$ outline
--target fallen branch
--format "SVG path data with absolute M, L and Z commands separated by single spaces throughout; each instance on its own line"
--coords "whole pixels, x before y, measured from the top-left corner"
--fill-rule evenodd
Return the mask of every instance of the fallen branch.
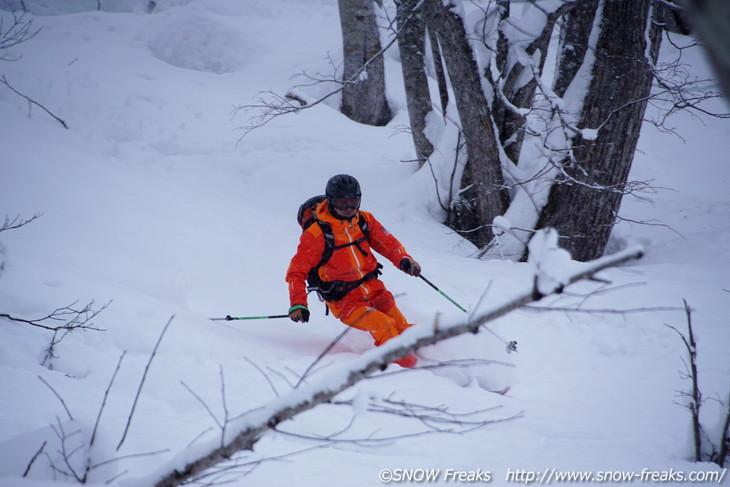
M 562 291 L 564 287 L 577 281 L 591 277 L 602 270 L 643 256 L 643 249 L 635 247 L 585 264 L 584 270 L 574 273 L 561 282 L 557 283 L 547 292 L 544 284 L 538 289 L 537 277 L 527 290 L 520 295 L 483 313 L 473 316 L 465 322 L 440 328 L 412 327 L 399 336 L 390 340 L 381 346 L 365 353 L 355 360 L 332 370 L 318 381 L 306 384 L 274 399 L 262 407 L 256 409 L 232 422 L 229 433 L 232 437 L 221 446 L 218 442 L 212 443 L 210 452 L 193 460 L 187 460 L 184 453 L 173 462 L 172 471 L 167 467 L 161 473 L 156 487 L 175 487 L 200 474 L 212 467 L 229 459 L 238 452 L 251 449 L 268 431 L 276 429 L 277 425 L 321 404 L 330 402 L 339 394 L 370 375 L 383 370 L 393 361 L 426 346 L 466 333 L 478 333 L 483 325 L 527 304 L 541 299 L 548 294 Z
M 10 85 L 4 76 L 0 77 L 0 81 L 8 87 L 12 91 L 19 96 L 27 100 L 30 104 L 35 105 L 42 109 L 49 115 L 60 123 L 65 129 L 69 128 L 66 122 L 54 114 L 44 106 L 38 102 L 23 94 L 18 91 Z
M 93 300 L 80 309 L 74 307 L 78 302 L 78 300 L 66 306 L 56 309 L 44 317 L 33 319 L 20 318 L 6 313 L 0 313 L 0 318 L 5 318 L 12 321 L 23 323 L 36 327 L 55 332 L 66 330 L 70 332 L 79 329 L 99 331 L 106 331 L 96 327 L 89 322 L 110 305 L 111 301 L 105 304 L 97 310 L 93 309 L 94 302 Z M 45 324 L 53 321 L 62 321 L 64 324 L 55 325 Z

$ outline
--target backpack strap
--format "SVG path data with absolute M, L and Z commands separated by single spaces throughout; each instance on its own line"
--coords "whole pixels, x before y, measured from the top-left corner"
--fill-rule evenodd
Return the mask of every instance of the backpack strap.
M 320 261 L 313 269 L 318 269 L 323 265 L 331 258 L 336 249 L 345 247 L 347 245 L 341 246 L 335 246 L 334 234 L 330 224 L 320 220 L 315 217 L 315 222 L 319 225 L 323 235 L 324 241 L 324 249 Z
M 366 281 L 378 277 L 381 273 L 382 265 L 378 263 L 376 269 L 357 281 L 348 282 L 342 281 L 323 282 L 319 277 L 318 271 L 332 256 L 335 250 L 341 249 L 351 246 L 356 246 L 359 251 L 365 256 L 369 255 L 366 250 L 361 247 L 362 242 L 369 242 L 370 234 L 368 223 L 363 214 L 358 212 L 358 224 L 364 236 L 354 241 L 339 245 L 335 245 L 334 233 L 330 224 L 319 219 L 314 215 L 314 222 L 319 225 L 323 235 L 324 241 L 324 248 L 322 255 L 318 264 L 311 268 L 307 280 L 308 284 L 307 291 L 316 291 L 320 297 L 325 301 L 336 301 L 342 299 L 348 292 L 357 287 Z
M 356 246 L 361 253 L 367 257 L 369 254 L 359 245 L 364 242 L 369 242 L 370 235 L 368 223 L 362 214 L 358 213 L 359 217 L 358 224 L 364 236 L 352 242 L 340 245 L 335 245 L 334 233 L 330 224 L 315 217 L 315 222 L 319 225 L 324 237 L 324 248 L 321 259 L 315 267 L 317 269 L 326 263 L 332 256 L 334 251 L 351 246 Z

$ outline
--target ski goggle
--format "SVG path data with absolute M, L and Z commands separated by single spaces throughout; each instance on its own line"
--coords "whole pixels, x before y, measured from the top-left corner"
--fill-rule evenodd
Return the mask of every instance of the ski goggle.
M 333 206 L 339 210 L 343 210 L 358 209 L 360 205 L 360 197 L 349 197 L 345 198 L 333 198 Z

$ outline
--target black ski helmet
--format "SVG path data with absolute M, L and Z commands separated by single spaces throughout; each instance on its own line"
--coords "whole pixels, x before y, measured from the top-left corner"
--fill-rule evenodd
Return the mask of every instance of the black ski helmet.
M 330 210 L 334 209 L 334 198 L 361 198 L 361 190 L 358 181 L 352 176 L 345 174 L 339 174 L 330 178 L 327 183 L 325 192 Z
M 361 197 L 361 193 L 360 186 L 357 180 L 352 176 L 345 174 L 341 174 L 331 177 L 327 183 L 325 193 L 328 199 L 337 198 Z

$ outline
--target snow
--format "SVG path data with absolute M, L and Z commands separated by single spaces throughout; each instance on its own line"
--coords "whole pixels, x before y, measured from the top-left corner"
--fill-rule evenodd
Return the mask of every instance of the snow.
M 309 196 L 321 193 L 329 176 L 346 171 L 361 180 L 364 210 L 372 211 L 422 265 L 425 276 L 471 312 L 503 302 L 529 288 L 538 270 L 542 283 L 560 282 L 571 263 L 548 232 L 533 244 L 546 256 L 537 264 L 473 258 L 476 249 L 443 225 L 430 167 L 417 168 L 409 135 L 398 65 L 389 57 L 386 66 L 394 121 L 381 129 L 353 123 L 337 112 L 337 100 L 277 119 L 241 137 L 252 113 L 234 110 L 267 93 L 294 91 L 312 100 L 329 90 L 291 75 L 327 73 L 341 56 L 336 0 L 160 0 L 154 13 L 146 13 L 147 1 L 114 1 L 113 11 L 96 11 L 96 1 L 24 0 L 39 34 L 12 51 L 23 58 L 0 65 L 9 84 L 69 123 L 68 129 L 0 84 L 0 208 L 8 217 L 43 215 L 24 227 L 0 233 L 0 313 L 36 319 L 70 303 L 108 305 L 93 321 L 102 331 L 74 332 L 62 338 L 51 361 L 43 361 L 52 333 L 0 317 L 0 485 L 44 487 L 74 482 L 49 465 L 65 470 L 58 433 L 64 429 L 74 469 L 113 460 L 91 470 L 88 485 L 144 486 L 220 443 L 220 422 L 228 432 L 288 399 L 299 377 L 344 328 L 313 298 L 309 324 L 281 320 L 211 321 L 208 317 L 283 314 L 289 306 L 284 274 L 298 242 L 297 207 Z M 252 462 L 230 485 L 374 486 L 405 469 L 440 470 L 436 485 L 481 483 L 489 471 L 492 486 L 527 481 L 533 472 L 722 472 L 714 463 L 692 463 L 689 411 L 677 404 L 691 384 L 681 377 L 686 353 L 681 339 L 667 325 L 686 330 L 683 300 L 689 302 L 699 353 L 700 383 L 704 397 L 726 399 L 729 385 L 730 221 L 728 121 L 680 114 L 673 119 L 681 138 L 645 124 L 631 176 L 657 189 L 650 200 L 626 197 L 610 250 L 642 245 L 645 258 L 598 274 L 605 282 L 579 282 L 538 305 L 603 310 L 592 312 L 518 310 L 490 324 L 489 331 L 457 337 L 418 351 L 423 366 L 447 360 L 478 361 L 472 366 L 403 371 L 396 364 L 337 396 L 338 404 L 322 405 L 278 426 L 237 461 Z M 466 315 L 424 283 L 386 264 L 383 278 L 420 337 L 434 327 L 462 323 Z M 351 329 L 314 368 L 298 393 L 323 382 L 333 386 L 349 368 L 377 353 L 368 334 Z M 494 421 L 477 428 L 437 424 L 454 431 L 438 433 L 419 421 L 372 411 L 371 406 L 400 401 L 467 415 L 469 420 Z M 443 139 L 433 163 L 443 199 L 449 190 L 454 130 L 433 117 L 428 129 Z M 706 401 L 701 412 L 707 433 L 716 436 L 723 411 L 717 401 Z M 149 368 L 124 444 L 118 449 L 147 364 Z M 708 72 L 702 53 L 687 54 L 700 78 Z M 45 441 L 46 445 L 25 479 L 22 475 Z M 505 341 L 517 341 L 518 353 L 505 353 Z M 106 394 L 93 446 L 87 448 Z M 173 318 L 153 358 L 153 351 L 169 318 Z M 459 478 L 445 477 L 446 470 L 468 472 Z M 327 437 L 360 441 L 314 441 Z

